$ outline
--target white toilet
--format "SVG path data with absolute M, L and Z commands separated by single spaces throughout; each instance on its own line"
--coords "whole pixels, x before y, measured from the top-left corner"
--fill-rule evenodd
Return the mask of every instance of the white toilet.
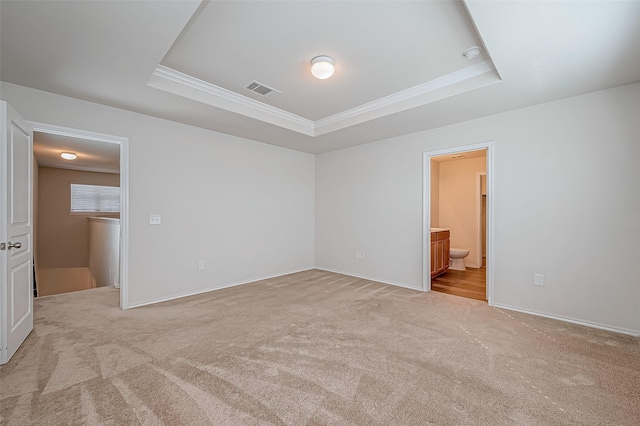
M 450 263 L 449 270 L 459 270 L 463 271 L 467 269 L 466 268 L 464 262 L 464 258 L 468 256 L 469 252 L 469 249 L 450 248 Z

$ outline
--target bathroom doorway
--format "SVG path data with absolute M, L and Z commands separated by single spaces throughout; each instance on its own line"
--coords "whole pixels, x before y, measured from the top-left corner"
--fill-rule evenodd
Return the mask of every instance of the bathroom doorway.
M 423 244 L 423 290 L 428 291 L 432 290 L 485 301 L 492 305 L 493 286 L 491 257 L 492 249 L 492 199 L 491 194 L 492 180 L 492 142 L 478 144 L 424 153 Z M 444 268 L 432 269 L 432 260 L 440 256 L 454 257 Z M 439 252 L 438 246 L 450 248 L 448 256 Z M 444 238 L 450 239 L 441 246 L 437 245 Z M 432 229 L 438 232 L 433 236 Z M 438 241 L 433 245 L 432 238 Z
M 100 213 L 96 216 L 119 218 L 119 231 L 114 236 L 117 260 L 112 259 L 114 273 L 112 283 L 120 288 L 120 308 L 128 308 L 127 287 L 128 261 L 128 139 L 120 137 L 32 122 L 34 133 L 34 188 L 33 192 L 36 229 L 34 235 L 35 295 L 41 296 L 91 288 L 99 286 L 89 267 L 89 239 L 90 229 L 88 217 L 93 215 L 78 211 L 72 207 L 71 192 L 79 191 L 85 187 L 110 189 L 119 188 L 119 194 L 111 203 L 119 207 L 119 212 Z M 76 154 L 76 159 L 64 163 L 60 158 L 62 151 Z

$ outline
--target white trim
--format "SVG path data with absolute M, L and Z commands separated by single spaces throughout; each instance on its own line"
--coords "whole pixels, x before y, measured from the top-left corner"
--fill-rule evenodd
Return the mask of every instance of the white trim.
M 380 112 L 379 116 L 385 116 L 407 109 L 398 106 L 405 101 L 451 86 L 495 70 L 492 60 L 485 60 L 485 61 L 466 67 L 418 85 L 347 110 L 315 121 L 314 125 L 315 129 L 315 136 L 329 132 L 322 132 L 321 129 L 335 124 L 337 128 L 332 128 L 332 131 L 341 128 L 348 127 L 366 121 L 370 119 L 358 120 L 353 123 L 353 119 L 372 112 Z M 421 104 L 433 102 L 433 100 L 429 100 Z M 382 112 L 385 108 L 388 111 Z M 391 111 L 390 107 L 394 107 Z
M 82 139 L 110 143 L 118 143 L 120 144 L 128 142 L 128 138 L 100 133 L 55 125 L 30 121 L 26 121 L 31 125 L 32 125 L 35 132 L 39 132 L 56 135 L 79 138 Z
M 431 271 L 431 191 L 430 187 L 431 183 L 431 156 L 424 152 L 423 155 L 423 232 L 422 239 L 423 243 L 422 258 L 422 291 L 426 292 L 431 291 L 431 279 L 430 275 Z
M 478 268 L 482 267 L 482 181 L 481 177 L 487 175 L 486 172 L 477 172 L 476 175 L 476 252 L 475 267 Z
M 497 303 L 493 305 L 496 308 L 505 309 L 555 320 L 603 330 L 632 336 L 636 337 L 640 337 L 640 330 L 634 330 L 609 326 L 605 325 L 572 318 L 559 316 L 535 311 L 514 307 L 509 305 Z
M 494 294 L 494 263 L 493 249 L 494 241 L 493 237 L 494 231 L 494 194 L 493 190 L 494 174 L 494 145 L 493 141 L 489 141 L 479 143 L 425 152 L 423 152 L 423 282 L 422 287 L 423 291 L 431 291 L 430 264 L 430 216 L 431 202 L 430 198 L 431 194 L 430 188 L 431 178 L 431 158 L 438 156 L 455 154 L 469 151 L 486 150 L 487 202 L 487 254 L 486 283 L 486 295 L 489 306 L 493 304 Z
M 120 259 L 120 309 L 127 309 L 130 307 L 128 302 L 129 278 L 129 138 L 60 126 L 43 123 L 27 121 L 33 128 L 34 132 L 38 132 L 102 142 L 111 143 L 116 143 L 120 145 L 120 180 L 121 196 L 120 226 L 121 236 Z
M 130 222 L 129 209 L 130 204 L 129 195 L 129 139 L 127 138 L 120 146 L 120 174 L 121 196 L 120 230 L 121 234 L 120 261 L 120 305 L 121 309 L 129 309 L 129 249 Z
M 241 281 L 225 284 L 221 286 L 199 290 L 192 292 L 164 297 L 164 298 L 145 301 L 131 305 L 130 308 L 135 308 L 155 304 L 173 300 L 205 293 L 237 286 L 254 283 L 260 281 L 270 279 L 301 272 L 313 270 L 317 268 L 311 267 L 312 268 L 307 268 L 266 276 L 245 281 Z
M 488 145 L 486 156 L 486 192 L 487 196 L 486 205 L 486 254 L 487 258 L 486 275 L 486 280 L 487 284 L 486 288 L 488 304 L 491 306 L 494 300 L 494 276 L 495 266 L 494 245 L 495 229 L 494 222 L 495 218 L 494 209 L 496 195 L 494 189 L 494 183 L 496 180 L 496 174 L 494 165 L 495 157 L 495 148 L 492 140 Z
M 162 90 L 168 89 L 153 78 L 179 84 L 181 86 L 191 88 L 211 96 L 204 102 L 210 105 L 225 109 L 245 116 L 263 121 L 301 133 L 312 136 L 314 132 L 314 122 L 310 120 L 226 89 L 162 65 L 158 65 L 147 84 Z M 187 93 L 173 93 L 192 99 Z
M 316 267 L 314 268 L 323 271 L 335 273 L 361 279 L 369 280 L 371 281 L 403 288 L 412 290 L 417 291 L 422 291 L 419 287 L 410 286 L 406 284 L 395 282 L 383 280 L 377 278 L 366 276 L 353 274 L 353 273 L 330 269 L 328 268 Z
M 168 92 L 268 123 L 312 137 L 319 136 L 375 119 L 420 106 L 466 91 L 478 88 L 501 81 L 492 60 L 485 60 L 418 85 L 315 121 L 300 116 L 199 79 L 163 65 L 158 65 L 147 82 L 148 86 Z M 451 92 L 436 94 L 440 89 L 453 88 L 457 85 L 492 72 L 495 78 L 478 80 L 472 85 L 460 86 L 455 93 Z

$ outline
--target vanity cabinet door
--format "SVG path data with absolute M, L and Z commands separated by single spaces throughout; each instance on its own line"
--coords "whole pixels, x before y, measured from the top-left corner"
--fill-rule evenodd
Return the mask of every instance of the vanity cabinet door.
M 442 272 L 443 272 L 449 269 L 450 249 L 450 244 L 449 231 L 446 231 L 446 235 L 444 240 L 443 241 L 443 267 Z
M 442 271 L 443 267 L 443 254 L 444 246 L 443 241 L 438 240 L 436 243 L 436 273 L 440 273 Z
M 444 231 L 440 232 L 431 233 L 431 276 L 432 278 L 446 271 L 449 267 L 450 239 L 449 240 L 450 231 Z
M 436 258 L 437 258 L 436 251 L 436 247 L 437 245 L 435 239 L 435 233 L 431 233 L 431 247 L 430 251 L 431 263 L 430 261 L 431 269 L 431 276 L 433 277 L 436 273 L 437 269 Z

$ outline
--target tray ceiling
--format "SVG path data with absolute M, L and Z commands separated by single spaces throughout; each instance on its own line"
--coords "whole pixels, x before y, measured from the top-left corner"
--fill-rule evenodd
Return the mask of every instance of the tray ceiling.
M 539 2 L 535 1 L 197 1 L 61 1 L 0 1 L 0 76 L 2 81 L 193 125 L 211 130 L 310 153 L 319 153 L 430 129 L 527 106 L 640 81 L 640 1 Z M 334 57 L 337 71 L 329 80 L 317 80 L 310 75 L 310 60 L 320 54 Z M 282 92 L 269 100 L 242 88 L 253 80 Z M 483 47 L 479 57 L 468 61 L 461 53 L 473 44 Z
M 421 105 L 458 93 L 500 81 L 487 53 L 482 48 L 477 58 L 469 60 L 462 55 L 468 47 L 483 45 L 463 5 L 457 2 L 213 2 L 203 4 L 162 60 L 148 84 L 166 91 L 312 136 L 333 131 Z M 330 55 L 336 62 L 336 72 L 329 80 L 319 80 L 310 75 L 311 58 L 320 55 Z M 242 89 L 247 83 L 256 80 L 282 93 L 270 100 Z

